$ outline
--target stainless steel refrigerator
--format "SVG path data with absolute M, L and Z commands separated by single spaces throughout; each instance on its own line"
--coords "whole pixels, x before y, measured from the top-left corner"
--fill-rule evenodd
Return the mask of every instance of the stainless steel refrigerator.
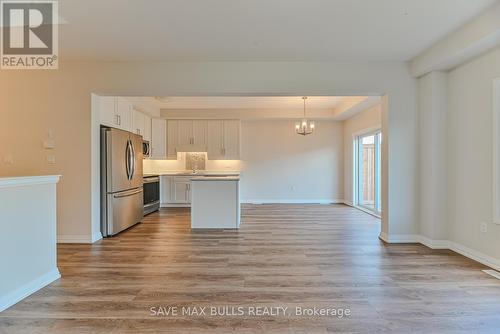
M 142 137 L 132 133 L 118 129 L 101 127 L 101 231 L 104 237 L 112 236 L 141 221 L 143 216 L 143 174 L 142 165 L 143 161 L 142 146 Z

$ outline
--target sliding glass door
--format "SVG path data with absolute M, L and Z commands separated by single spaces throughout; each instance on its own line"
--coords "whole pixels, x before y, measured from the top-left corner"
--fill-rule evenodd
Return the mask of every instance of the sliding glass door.
M 380 130 L 378 131 L 356 137 L 355 143 L 355 194 L 354 198 L 356 206 L 374 213 L 380 216 L 381 210 L 381 141 L 382 139 Z

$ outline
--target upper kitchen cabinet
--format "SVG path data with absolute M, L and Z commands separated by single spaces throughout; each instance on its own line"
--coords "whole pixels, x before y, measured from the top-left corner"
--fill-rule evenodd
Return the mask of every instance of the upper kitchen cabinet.
M 208 159 L 213 160 L 238 160 L 240 157 L 240 120 L 167 120 L 167 143 L 168 159 L 177 159 L 177 152 L 207 152 Z
M 223 123 L 223 159 L 228 160 L 240 160 L 240 121 L 236 120 L 224 120 Z
M 127 131 L 131 131 L 130 130 L 132 124 L 131 120 L 132 116 L 132 104 L 127 100 L 123 98 L 116 98 L 116 113 L 118 117 L 119 121 L 119 128 Z
M 217 160 L 224 159 L 223 144 L 223 120 L 208 120 L 207 123 L 207 158 L 211 160 Z
M 166 133 L 167 133 L 166 128 L 166 120 L 162 119 L 151 119 L 151 144 L 150 159 L 167 159 L 167 151 L 166 146 L 167 142 Z
M 151 117 L 134 108 L 133 111 L 133 120 L 132 125 L 131 132 L 142 136 L 144 140 L 151 141 L 152 137 L 151 136 L 151 130 L 152 132 L 151 125 L 152 127 L 151 121 Z
M 203 152 L 207 150 L 207 127 L 208 121 L 206 120 L 194 120 L 192 121 L 193 125 L 193 132 L 192 145 L 193 145 L 198 148 L 202 149 Z
M 179 144 L 179 121 L 173 120 L 168 120 L 167 123 L 167 159 L 177 159 L 177 148 Z
M 167 142 L 169 158 L 176 158 L 176 152 L 207 152 L 207 120 L 167 120 L 167 131 L 168 135 Z
M 143 136 L 144 140 L 150 141 L 151 143 L 152 139 L 152 118 L 149 116 L 145 114 L 144 115 L 144 132 Z M 164 146 L 166 144 L 165 142 Z
M 178 148 L 185 147 L 192 145 L 193 137 L 193 121 L 191 120 L 177 120 L 179 121 L 175 121 L 178 127 L 177 134 L 178 132 L 178 137 L 177 144 Z
M 125 130 L 129 131 L 131 127 L 131 122 L 132 104 L 128 101 L 124 99 L 115 97 L 99 97 L 99 103 L 100 123 L 107 126 Z
M 145 115 L 141 112 L 137 110 L 134 108 L 132 114 L 133 112 L 132 132 L 138 135 L 140 135 L 144 137 L 145 129 Z

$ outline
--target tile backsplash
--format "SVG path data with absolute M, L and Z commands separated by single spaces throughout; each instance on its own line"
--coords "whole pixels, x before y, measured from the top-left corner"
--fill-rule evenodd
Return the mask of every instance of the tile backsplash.
M 202 152 L 200 153 L 186 153 L 185 161 L 185 169 L 188 170 L 205 170 L 206 168 L 207 153 Z
M 147 159 L 143 160 L 143 166 L 145 174 L 155 174 L 164 172 L 169 171 L 186 171 L 186 153 L 178 153 L 178 160 L 157 160 Z M 205 170 L 210 171 L 241 171 L 244 167 L 243 161 L 239 160 L 205 160 Z

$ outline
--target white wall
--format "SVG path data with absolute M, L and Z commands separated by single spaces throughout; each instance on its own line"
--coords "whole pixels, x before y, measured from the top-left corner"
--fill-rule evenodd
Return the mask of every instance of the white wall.
M 494 79 L 500 77 L 500 48 L 491 52 L 450 72 L 448 76 L 449 123 L 448 142 L 449 149 L 448 162 L 448 202 L 449 234 L 452 241 L 496 259 L 500 266 L 500 225 L 493 224 L 492 210 L 492 151 L 493 143 L 492 120 L 492 84 Z M 480 222 L 488 222 L 488 233 L 480 233 Z
M 346 202 L 352 205 L 353 201 L 353 153 L 354 147 L 353 142 L 355 136 L 367 131 L 372 131 L 376 129 L 381 129 L 382 125 L 381 110 L 381 105 L 377 105 L 366 110 L 343 122 L 344 152 L 343 158 L 344 170 L 344 198 Z
M 415 80 L 409 75 L 406 63 L 343 63 L 321 62 L 239 62 L 159 63 L 67 62 L 61 61 L 59 70 L 49 71 L 2 71 L 0 78 L 0 132 L 2 136 L 0 143 L 0 175 L 8 176 L 32 174 L 62 174 L 63 178 L 58 186 L 58 234 L 73 236 L 87 240 L 92 240 L 91 211 L 91 193 L 96 187 L 91 185 L 91 154 L 91 93 L 110 95 L 134 96 L 253 95 L 387 95 L 382 110 L 382 125 L 388 137 L 385 161 L 383 163 L 383 174 L 389 170 L 383 201 L 391 204 L 385 211 L 382 228 L 387 234 L 415 233 L 415 197 L 415 155 L 412 150 L 415 146 Z M 46 155 L 50 153 L 43 149 L 42 142 L 47 136 L 48 129 L 52 129 L 56 142 L 56 164 L 47 164 Z M 13 155 L 14 164 L 5 163 L 3 157 Z
M 331 121 L 322 121 L 316 122 L 316 131 L 310 136 L 300 136 L 294 133 L 295 121 L 271 121 L 242 121 L 242 169 L 241 190 L 242 201 L 259 202 L 329 202 L 343 200 L 343 150 L 342 123 Z
M 447 175 L 448 171 L 447 152 L 448 115 L 447 80 L 447 74 L 443 72 L 432 72 L 419 79 L 418 88 L 418 118 L 419 130 L 418 134 L 419 142 L 418 152 L 419 156 L 419 207 L 420 235 L 435 240 L 448 240 L 447 216 L 447 190 L 448 184 Z

